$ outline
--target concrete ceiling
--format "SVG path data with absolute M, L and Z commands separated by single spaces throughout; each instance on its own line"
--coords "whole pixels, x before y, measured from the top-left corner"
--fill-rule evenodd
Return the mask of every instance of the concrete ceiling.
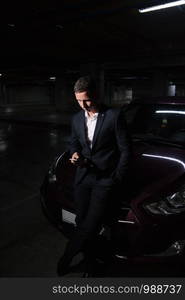
M 185 6 L 179 6 L 177 7 L 145 14 L 139 14 L 138 8 L 146 7 L 149 3 L 155 5 L 165 1 L 159 0 L 152 1 L 144 0 L 70 0 L 59 1 L 55 0 L 19 1 L 13 1 L 7 0 L 1 5 L 0 12 L 0 32 L 1 36 L 0 59 L 0 68 L 25 67 L 35 67 L 64 66 L 78 64 L 89 62 L 98 62 L 102 63 L 128 60 L 133 61 L 146 61 L 152 58 L 154 66 L 156 60 L 162 57 L 177 57 L 184 56 L 185 50 Z

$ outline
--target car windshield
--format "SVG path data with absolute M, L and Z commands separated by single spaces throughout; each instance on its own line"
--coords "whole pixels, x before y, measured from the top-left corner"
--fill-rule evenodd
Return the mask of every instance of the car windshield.
M 127 121 L 133 138 L 152 140 L 160 140 L 166 142 L 174 143 L 179 144 L 185 146 L 185 105 L 163 105 L 155 104 L 157 105 L 146 104 L 136 105 L 132 104 L 128 110 L 127 108 L 126 115 Z

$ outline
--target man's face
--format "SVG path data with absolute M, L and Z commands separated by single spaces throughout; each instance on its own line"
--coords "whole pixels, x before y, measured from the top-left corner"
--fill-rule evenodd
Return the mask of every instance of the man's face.
M 95 103 L 92 98 L 91 100 L 87 92 L 86 91 L 84 92 L 75 93 L 76 101 L 77 99 L 78 103 L 82 109 L 88 112 L 91 111 L 93 111 L 95 107 Z

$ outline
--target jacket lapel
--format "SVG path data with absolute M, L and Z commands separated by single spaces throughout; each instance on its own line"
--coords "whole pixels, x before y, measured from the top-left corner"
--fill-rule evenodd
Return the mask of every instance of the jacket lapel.
M 92 150 L 95 144 L 100 130 L 104 120 L 105 114 L 105 113 L 100 111 L 98 115 L 98 117 L 94 133 L 92 144 Z
M 80 133 L 82 140 L 86 142 L 86 134 L 85 119 L 85 115 L 83 110 L 82 113 L 81 111 L 82 115 L 80 119 L 79 120 L 78 129 L 80 132 Z

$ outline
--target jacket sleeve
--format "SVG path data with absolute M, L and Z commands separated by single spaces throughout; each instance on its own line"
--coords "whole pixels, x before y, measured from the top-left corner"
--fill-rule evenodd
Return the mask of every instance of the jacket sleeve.
M 120 154 L 120 155 L 116 169 L 114 173 L 113 178 L 116 182 L 122 182 L 128 169 L 129 164 L 131 157 L 131 138 L 128 131 L 126 121 L 125 119 L 123 110 L 120 110 L 117 116 L 115 126 L 115 131 L 117 144 Z
M 72 121 L 71 130 L 71 134 L 69 146 L 70 155 L 71 155 L 76 152 L 81 153 L 81 145 L 78 138 L 76 130 L 75 122 L 75 118 L 73 118 Z

